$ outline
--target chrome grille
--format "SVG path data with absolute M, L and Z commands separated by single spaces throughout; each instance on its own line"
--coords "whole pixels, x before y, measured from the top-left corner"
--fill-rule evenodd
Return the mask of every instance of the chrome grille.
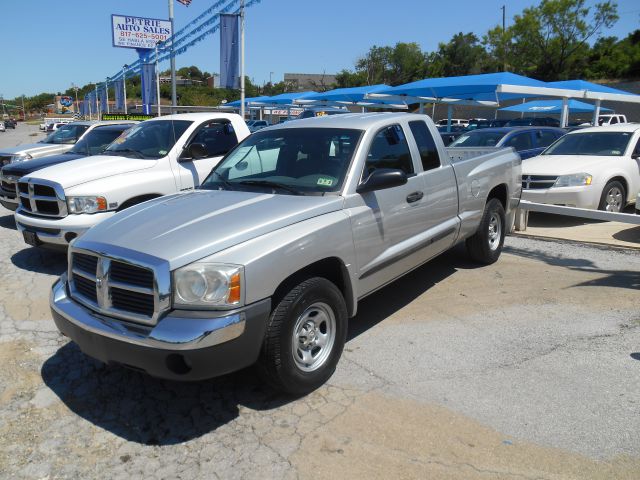
M 0 176 L 0 185 L 3 190 L 10 193 L 15 193 L 17 189 L 17 177 L 5 176 Z
M 67 207 L 63 189 L 59 184 L 39 179 L 29 179 L 27 180 L 18 182 L 18 193 L 20 201 L 20 208 L 25 212 L 40 216 L 61 218 L 67 216 Z
M 71 296 L 84 305 L 103 314 L 135 322 L 147 324 L 153 324 L 157 322 L 159 314 L 168 309 L 170 304 L 169 295 L 159 295 L 155 272 L 153 267 L 133 264 L 120 258 L 116 258 L 88 251 L 74 249 L 70 254 L 69 275 L 69 283 Z
M 547 189 L 552 187 L 555 183 L 558 177 L 557 176 L 543 175 L 527 175 L 522 177 L 522 188 L 530 190 L 531 189 Z

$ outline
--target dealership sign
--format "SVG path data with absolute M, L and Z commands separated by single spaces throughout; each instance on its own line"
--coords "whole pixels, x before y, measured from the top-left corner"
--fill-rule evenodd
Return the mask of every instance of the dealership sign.
M 113 46 L 118 47 L 142 49 L 154 49 L 158 41 L 166 41 L 172 34 L 172 23 L 168 20 L 118 15 L 113 14 L 112 17 L 112 32 Z

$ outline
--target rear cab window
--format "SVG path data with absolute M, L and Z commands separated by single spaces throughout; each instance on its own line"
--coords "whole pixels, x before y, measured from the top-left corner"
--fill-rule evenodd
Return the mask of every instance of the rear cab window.
M 441 163 L 436 144 L 425 122 L 420 120 L 409 122 L 409 126 L 417 145 L 423 168 L 425 172 L 432 169 L 439 168 Z

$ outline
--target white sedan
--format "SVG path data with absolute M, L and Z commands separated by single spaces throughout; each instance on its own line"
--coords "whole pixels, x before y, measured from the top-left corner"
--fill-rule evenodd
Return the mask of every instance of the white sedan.
M 640 189 L 640 124 L 625 124 L 612 126 L 587 128 L 568 133 L 550 146 L 539 156 L 523 161 L 522 171 L 523 199 L 533 202 L 619 212 L 636 199 L 636 194 Z

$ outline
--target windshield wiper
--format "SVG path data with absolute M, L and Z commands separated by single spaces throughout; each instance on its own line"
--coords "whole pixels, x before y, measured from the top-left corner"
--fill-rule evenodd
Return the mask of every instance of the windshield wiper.
M 296 195 L 304 195 L 304 193 L 297 189 L 288 185 L 276 182 L 265 180 L 246 180 L 242 181 L 234 182 L 242 185 L 252 185 L 270 187 L 276 188 L 287 191 Z
M 224 186 L 229 190 L 236 190 L 233 187 L 232 183 L 228 181 L 219 173 L 215 171 L 212 172 L 212 173 L 217 176 Z
M 146 158 L 146 156 L 140 152 L 136 150 L 130 149 L 119 149 L 115 150 L 106 150 L 103 154 L 110 155 L 120 155 L 124 153 L 132 153 L 136 154 L 139 158 Z

